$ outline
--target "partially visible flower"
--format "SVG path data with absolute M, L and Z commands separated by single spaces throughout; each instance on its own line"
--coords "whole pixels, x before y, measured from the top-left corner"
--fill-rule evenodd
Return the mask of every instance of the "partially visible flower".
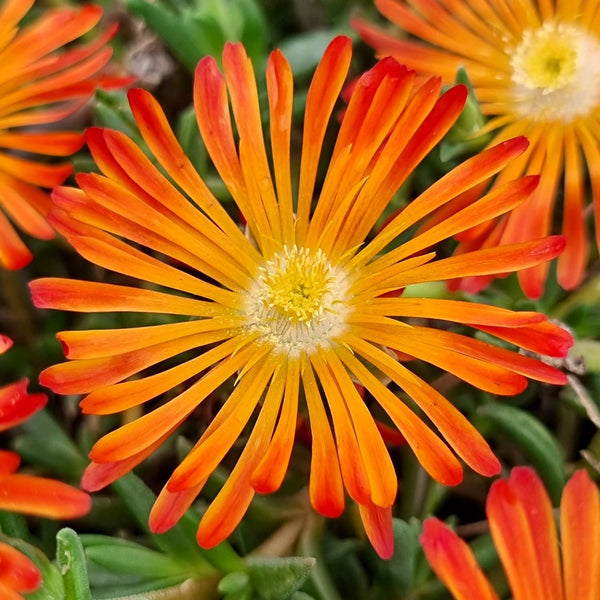
M 46 126 L 64 119 L 86 103 L 98 87 L 120 87 L 131 82 L 131 78 L 108 77 L 99 74 L 111 58 L 112 50 L 106 44 L 117 30 L 112 26 L 94 40 L 83 45 L 63 47 L 89 32 L 101 19 L 102 9 L 92 4 L 77 8 L 59 8 L 46 10 L 34 21 L 19 29 L 18 24 L 34 5 L 34 0 L 4 0 L 0 12 L 0 153 L 0 265 L 12 269 L 21 268 L 31 260 L 31 254 L 17 234 L 11 222 L 27 234 L 42 239 L 51 239 L 55 234 L 45 219 L 50 203 L 49 195 L 40 188 L 50 188 L 63 182 L 73 169 L 70 163 L 48 164 L 34 155 L 69 156 L 83 146 L 83 138 L 80 132 L 47 130 Z
M 47 401 L 47 396 L 41 393 L 33 394 L 27 394 L 28 379 L 23 379 L 15 383 L 0 387 L 0 431 L 6 430 L 23 422 L 36 412 L 45 406 Z M 2 354 L 12 346 L 12 340 L 4 335 L 0 334 L 0 354 Z
M 24 600 L 20 593 L 26 593 L 34 591 L 39 587 L 42 581 L 42 576 L 36 565 L 26 556 L 8 544 L 0 541 L 0 597 L 4 600 Z
M 497 480 L 492 484 L 487 498 L 486 509 L 491 533 L 509 582 L 514 600 L 598 600 L 600 596 L 600 499 L 597 488 L 585 470 L 577 471 L 564 488 L 560 508 L 560 545 L 550 499 L 540 479 L 530 467 L 513 468 L 510 478 Z M 433 569 L 457 600 L 497 600 L 496 593 L 478 565 L 470 548 L 446 525 L 436 518 L 425 520 L 421 541 L 426 556 Z
M 83 516 L 90 510 L 91 500 L 88 494 L 62 482 L 32 475 L 16 473 L 20 463 L 20 457 L 14 452 L 0 450 L 0 510 L 54 519 L 71 519 Z M 31 592 L 38 588 L 43 578 L 34 563 L 20 552 L 6 543 L 0 542 L 0 599 L 5 600 L 22 599 L 20 593 Z M 0 431 L 4 431 L 25 421 L 36 412 L 45 406 L 48 397 L 43 394 L 27 394 L 28 379 L 23 380 L 0 388 Z M 12 341 L 6 336 L 0 334 L 0 355 L 12 346 Z
M 78 175 L 79 189 L 56 187 L 50 220 L 82 256 L 101 266 L 145 282 L 144 288 L 64 279 L 41 279 L 30 284 L 36 306 L 81 312 L 114 311 L 156 312 L 184 317 L 180 322 L 140 328 L 61 332 L 59 336 L 70 362 L 52 366 L 41 374 L 41 382 L 61 394 L 88 394 L 81 403 L 84 413 L 111 414 L 142 404 L 191 381 L 159 407 L 98 440 L 82 483 L 87 490 L 98 490 L 131 470 L 159 447 L 211 393 L 233 378 L 236 383 L 221 409 L 164 487 L 149 517 L 153 531 L 166 531 L 186 511 L 249 422 L 253 425 L 236 467 L 201 519 L 197 540 L 207 548 L 220 542 L 235 529 L 256 492 L 267 493 L 278 490 L 288 467 L 299 413 L 308 418 L 312 431 L 310 499 L 317 512 L 336 517 L 344 510 L 344 488 L 359 505 L 367 533 L 382 557 L 392 553 L 392 508 L 397 492 L 397 477 L 384 441 L 357 387 L 358 383 L 378 402 L 431 475 L 449 486 L 462 480 L 462 465 L 447 445 L 382 380 L 395 382 L 419 407 L 455 451 L 472 468 L 485 475 L 497 474 L 501 465 L 477 430 L 440 394 L 397 360 L 407 354 L 448 371 L 484 390 L 506 396 L 524 390 L 528 377 L 556 384 L 565 382 L 564 374 L 528 356 L 434 326 L 412 323 L 412 317 L 465 324 L 532 351 L 563 357 L 572 342 L 570 335 L 536 312 L 514 312 L 490 306 L 428 298 L 402 298 L 398 292 L 409 284 L 516 270 L 544 262 L 560 253 L 565 241 L 555 237 L 437 260 L 431 248 L 441 240 L 523 203 L 537 185 L 537 177 L 521 178 L 495 190 L 432 228 L 384 252 L 398 237 L 433 211 L 497 173 L 528 146 L 523 138 L 510 140 L 462 164 L 418 197 L 374 236 L 369 235 L 395 192 L 452 125 L 463 108 L 467 92 L 461 85 L 440 96 L 441 80 L 434 78 L 415 90 L 413 73 L 392 59 L 383 60 L 358 80 L 344 116 L 322 188 L 314 189 L 323 140 L 351 61 L 351 40 L 340 36 L 331 43 L 318 66 L 307 94 L 298 194 L 292 192 L 290 157 L 293 87 L 291 68 L 279 50 L 270 55 L 266 76 L 269 105 L 273 176 L 263 136 L 258 92 L 252 66 L 241 44 L 227 44 L 223 53 L 224 77 L 211 57 L 199 62 L 194 91 L 196 115 L 204 143 L 248 226 L 247 237 L 211 193 L 181 149 L 158 103 L 144 90 L 129 91 L 131 109 L 147 145 L 170 180 L 122 132 L 88 129 L 87 144 L 103 174 Z M 144 370 L 190 350 L 195 353 L 149 373 Z
M 376 49 L 378 55 L 391 55 L 423 75 L 440 74 L 448 85 L 452 82 L 460 65 L 465 67 L 484 114 L 492 118 L 478 133 L 496 132 L 491 145 L 518 135 L 526 135 L 531 143 L 530 149 L 505 169 L 496 180 L 497 187 L 525 173 L 541 175 L 540 185 L 530 199 L 508 214 L 461 233 L 459 252 L 536 239 L 549 233 L 558 214 L 562 215 L 562 232 L 566 239 L 566 248 L 558 261 L 557 277 L 560 285 L 567 289 L 575 288 L 584 277 L 589 251 L 588 236 L 585 223 L 586 171 L 590 178 L 596 216 L 596 238 L 600 248 L 600 48 L 599 1 L 567 2 L 528 0 L 514 4 L 498 0 L 467 1 L 374 0 L 381 13 L 418 40 L 395 34 L 358 19 L 352 23 L 362 38 Z M 525 293 L 534 299 L 542 294 L 548 271 L 547 263 L 519 272 L 519 280 Z M 476 292 L 492 278 L 463 278 L 461 284 L 466 291 Z M 559 183 L 564 170 L 564 185 Z

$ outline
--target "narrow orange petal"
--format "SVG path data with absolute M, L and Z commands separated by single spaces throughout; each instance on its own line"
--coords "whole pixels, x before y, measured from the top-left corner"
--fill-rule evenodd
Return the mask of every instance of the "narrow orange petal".
M 227 213 L 221 204 L 214 196 L 194 168 L 178 142 L 160 105 L 147 91 L 140 89 L 132 89 L 127 93 L 131 108 L 141 133 L 152 152 L 174 180 L 199 206 L 231 239 L 248 257 L 257 262 L 259 257 L 255 248 L 243 235 L 236 224 Z M 186 221 L 190 218 L 192 211 L 186 211 Z M 195 220 L 188 221 L 197 227 Z
M 86 468 L 82 476 L 81 484 L 82 488 L 89 492 L 97 491 L 104 488 L 132 470 L 155 451 L 168 437 L 175 430 L 175 426 L 152 444 L 135 454 L 123 460 L 112 462 L 97 463 L 92 461 Z
M 252 483 L 253 471 L 269 446 L 283 397 L 287 374 L 285 366 L 281 365 L 274 374 L 255 425 L 236 465 L 222 488 L 204 514 L 197 532 L 197 540 L 202 547 L 209 548 L 222 541 L 235 529 L 243 517 L 255 493 Z M 210 429 L 216 432 L 217 428 L 211 422 Z
M 147 312 L 195 316 L 210 316 L 222 313 L 222 308 L 214 303 L 155 291 L 119 285 L 59 278 L 40 278 L 29 284 L 35 306 L 39 308 L 52 308 L 61 310 L 81 312 L 107 312 L 118 311 Z
M 103 385 L 94 389 L 90 394 L 83 399 L 80 405 L 84 414 L 111 414 L 122 411 L 150 400 L 171 389 L 191 378 L 198 376 L 206 369 L 239 350 L 246 343 L 251 341 L 237 336 L 225 341 L 196 357 L 173 367 L 161 371 L 151 375 L 111 385 Z
M 312 435 L 311 467 L 309 489 L 311 504 L 317 512 L 329 517 L 338 517 L 344 510 L 344 488 L 339 464 L 338 455 L 328 419 L 312 368 L 309 362 L 305 360 L 301 373 L 309 415 Z
M 357 378 L 373 395 L 377 401 L 387 413 L 395 425 L 403 435 L 423 467 L 435 480 L 446 485 L 456 485 L 462 481 L 463 474 L 461 465 L 445 443 L 416 415 L 376 377 L 350 351 L 339 348 L 340 357 Z M 372 351 L 364 340 L 352 336 L 348 341 L 350 348 L 370 362 L 377 363 L 372 360 Z
M 465 301 L 430 298 L 417 298 L 401 297 L 399 298 L 376 298 L 369 308 L 370 314 L 380 314 L 389 316 L 412 317 L 444 320 L 478 326 L 495 326 L 507 328 L 514 328 L 546 321 L 547 317 L 541 313 L 530 311 L 514 311 L 494 306 Z
M 525 137 L 517 137 L 493 146 L 470 158 L 465 161 L 431 185 L 428 189 L 405 207 L 355 258 L 354 262 L 364 264 L 378 253 L 391 241 L 405 230 L 454 198 L 484 182 L 503 168 L 516 157 L 523 154 L 529 145 Z M 374 261 L 374 266 L 379 263 Z
M 84 359 L 66 362 L 53 365 L 40 373 L 40 383 L 58 393 L 67 394 L 74 394 L 87 393 L 99 387 L 116 383 L 155 364 L 189 350 L 195 349 L 211 343 L 221 341 L 229 337 L 228 331 L 216 331 L 196 334 L 166 341 L 158 344 L 107 357 Z
M 573 128 L 569 127 L 565 132 L 565 174 L 564 191 L 565 195 L 562 233 L 567 241 L 564 253 L 559 258 L 557 264 L 557 278 L 560 285 L 565 289 L 573 289 L 579 285 L 584 275 L 589 252 L 588 236 L 583 217 L 584 203 L 584 177 L 581 153 Z
M 290 163 L 290 143 L 292 123 L 293 93 L 293 78 L 290 66 L 280 50 L 274 50 L 269 57 L 266 70 L 266 80 L 269 104 L 269 120 L 273 162 L 283 239 L 284 243 L 289 244 L 293 242 L 293 202 Z
M 255 491 L 264 494 L 271 493 L 279 489 L 283 481 L 290 460 L 297 422 L 300 380 L 299 361 L 291 359 L 288 363 L 284 397 L 279 418 L 275 432 L 259 462 L 252 473 L 251 484 Z
M 544 598 L 542 578 L 546 575 L 540 572 L 535 549 L 535 537 L 546 535 L 546 531 L 531 531 L 526 512 L 512 485 L 508 480 L 500 479 L 493 483 L 487 496 L 486 511 L 492 536 L 509 581 L 514 600 L 537 600 Z
M 200 492 L 206 481 L 203 481 L 195 487 L 186 490 L 175 492 L 169 491 L 165 485 L 153 505 L 149 515 L 148 524 L 151 531 L 155 533 L 164 533 L 174 526 L 183 516 L 190 507 Z
M 585 470 L 579 470 L 571 478 L 564 488 L 560 506 L 561 534 L 565 596 L 565 600 L 594 599 L 600 598 L 600 501 L 597 488 Z
M 546 321 L 521 327 L 513 328 L 509 328 L 496 326 L 478 325 L 477 328 L 493 335 L 501 339 L 517 345 L 533 352 L 555 357 L 566 357 L 574 342 L 572 335 L 565 329 L 551 322 Z
M 480 250 L 435 261 L 402 273 L 401 277 L 403 286 L 413 284 L 476 275 L 483 275 L 517 271 L 533 265 L 544 263 L 558 256 L 564 250 L 565 242 L 563 236 L 552 236 L 539 240 Z
M 328 365 L 322 359 L 319 354 L 315 353 L 309 359 L 323 389 L 332 417 L 342 477 L 345 486 L 350 496 L 359 504 L 365 504 L 370 502 L 371 490 L 368 474 L 364 463 L 364 459 L 342 394 L 330 372 Z
M 462 540 L 446 525 L 436 518 L 432 517 L 427 519 L 424 523 L 420 541 L 429 564 L 457 600 L 497 600 L 497 595 L 479 566 L 472 551 L 466 543 Z
M 383 507 L 370 503 L 368 504 L 359 504 L 359 512 L 368 538 L 378 555 L 385 560 L 390 558 L 394 551 L 394 540 L 392 524 L 392 510 L 391 506 Z
M 64 483 L 50 479 L 21 474 L 1 474 L 0 479 L 0 488 L 3 492 L 0 496 L 0 509 L 9 511 L 55 519 L 71 519 L 80 517 L 90 512 L 91 500 L 88 494 Z
M 315 182 L 322 145 L 330 116 L 343 85 L 350 65 L 352 46 L 351 40 L 343 36 L 338 36 L 330 43 L 314 73 L 308 92 L 304 117 L 303 142 L 300 169 L 300 178 L 298 194 L 297 221 L 297 239 L 302 242 L 308 227 Z
M 327 364 L 337 386 L 340 390 L 354 428 L 369 480 L 371 492 L 371 501 L 376 505 L 382 507 L 390 506 L 394 503 L 397 492 L 397 476 L 388 451 L 376 426 L 372 416 L 358 392 L 346 368 L 337 356 L 337 347 L 334 351 L 327 351 L 320 349 L 320 354 Z
M 558 548 L 558 539 L 554 516 L 551 502 L 542 482 L 533 470 L 527 467 L 517 467 L 512 470 L 509 481 L 513 492 L 517 497 L 526 514 L 536 555 L 536 564 L 541 576 L 541 583 L 543 587 L 543 593 L 541 597 L 548 600 L 563 600 L 562 581 Z M 587 596 L 576 596 L 583 599 Z
M 275 361 L 264 355 L 268 353 L 252 347 L 254 363 L 248 363 L 248 353 L 243 367 L 246 371 L 217 415 L 200 439 L 172 474 L 167 487 L 172 491 L 178 491 L 194 487 L 211 474 L 224 457 L 247 424 L 276 368 Z M 220 366 L 239 358 L 243 351 L 224 361 Z
M 143 327 L 134 327 L 119 329 L 66 331 L 57 333 L 57 338 L 61 343 L 66 357 L 70 359 L 90 359 L 111 356 L 137 350 L 174 339 L 180 338 L 202 332 L 215 331 L 221 329 L 230 329 L 230 335 L 233 336 L 236 319 L 232 317 L 220 317 Z

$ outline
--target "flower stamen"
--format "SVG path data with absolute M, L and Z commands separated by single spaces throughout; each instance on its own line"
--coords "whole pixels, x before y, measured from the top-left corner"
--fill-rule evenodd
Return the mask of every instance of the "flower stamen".
M 245 310 L 249 330 L 258 332 L 270 340 L 276 350 L 297 353 L 314 351 L 319 345 L 326 344 L 331 337 L 342 329 L 343 321 L 342 310 L 346 303 L 345 297 L 348 286 L 345 275 L 337 268 L 332 267 L 323 251 L 295 247 L 283 247 L 282 252 L 276 254 L 261 267 L 257 277 L 247 294 Z
M 600 42 L 576 25 L 552 22 L 546 22 L 541 28 L 524 30 L 521 43 L 509 51 L 511 58 L 513 93 L 516 111 L 520 116 L 538 121 L 552 121 L 557 120 L 567 123 L 578 117 L 587 115 L 600 103 Z

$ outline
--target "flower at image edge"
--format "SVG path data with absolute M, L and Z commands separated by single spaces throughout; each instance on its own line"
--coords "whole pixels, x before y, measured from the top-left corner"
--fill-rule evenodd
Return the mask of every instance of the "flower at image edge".
M 36 412 L 44 407 L 47 402 L 47 395 L 38 393 L 34 394 L 27 394 L 28 379 L 23 379 L 15 383 L 0 387 L 0 432 L 11 428 L 25 421 Z M 4 335 L 0 334 L 0 354 L 6 352 L 12 345 L 12 340 Z
M 293 194 L 290 161 L 293 85 L 290 67 L 279 50 L 271 53 L 266 70 L 273 176 L 265 148 L 255 76 L 242 45 L 225 45 L 222 76 L 213 57 L 201 60 L 195 73 L 194 102 L 200 131 L 211 158 L 248 226 L 245 236 L 203 182 L 180 147 L 158 103 L 144 90 L 129 91 L 131 109 L 149 150 L 178 187 L 174 186 L 126 135 L 109 129 L 88 129 L 87 144 L 102 173 L 78 175 L 78 188 L 56 187 L 50 221 L 83 257 L 98 265 L 147 283 L 144 288 L 53 278 L 30 283 L 37 307 L 86 312 L 129 311 L 183 316 L 182 322 L 128 329 L 65 331 L 58 336 L 70 361 L 44 370 L 40 382 L 61 394 L 87 394 L 80 405 L 86 414 L 113 414 L 149 401 L 189 380 L 188 386 L 156 409 L 104 436 L 95 445 L 82 484 L 89 491 L 100 489 L 132 469 L 158 448 L 206 398 L 232 378 L 237 382 L 219 412 L 166 483 L 149 518 L 153 531 L 166 531 L 187 510 L 249 422 L 253 425 L 234 470 L 203 516 L 198 531 L 198 542 L 207 548 L 221 542 L 236 527 L 256 492 L 269 493 L 278 490 L 286 474 L 299 415 L 309 420 L 313 438 L 309 488 L 312 506 L 323 515 L 336 517 L 344 510 L 344 489 L 359 505 L 367 533 L 381 556 L 392 554 L 391 508 L 397 493 L 397 478 L 382 436 L 355 383 L 359 382 L 387 414 L 427 471 L 437 480 L 451 486 L 462 480 L 462 467 L 454 452 L 479 474 L 496 475 L 501 465 L 479 433 L 444 397 L 395 359 L 410 354 L 487 391 L 507 396 L 524 390 L 528 377 L 555 384 L 565 383 L 563 373 L 531 357 L 442 329 L 407 323 L 413 317 L 465 324 L 536 353 L 564 356 L 572 342 L 570 335 L 536 312 L 518 312 L 460 301 L 399 297 L 396 292 L 411 284 L 526 268 L 557 256 L 565 245 L 560 236 L 437 260 L 432 246 L 492 214 L 501 214 L 526 200 L 537 184 L 537 176 L 517 179 L 387 253 L 380 252 L 403 232 L 458 195 L 494 175 L 528 147 L 524 138 L 513 139 L 474 157 L 431 186 L 372 238 L 368 237 L 396 190 L 456 121 L 467 96 L 461 85 L 440 96 L 441 80 L 434 78 L 414 89 L 414 73 L 390 59 L 381 61 L 358 81 L 340 127 L 322 189 L 314 190 L 324 135 L 351 63 L 351 40 L 339 36 L 328 46 L 310 85 L 305 112 L 299 187 Z M 381 372 L 415 401 L 442 436 L 438 435 L 373 373 Z M 145 369 L 191 349 L 197 354 L 171 367 L 145 374 Z M 230 109 L 240 138 L 236 144 Z
M 55 234 L 45 218 L 51 202 L 48 194 L 40 188 L 51 188 L 62 183 L 72 173 L 73 167 L 69 163 L 51 164 L 40 161 L 35 155 L 59 157 L 71 155 L 83 146 L 83 135 L 75 131 L 58 131 L 46 127 L 68 117 L 88 101 L 98 86 L 106 89 L 122 87 L 132 82 L 134 78 L 111 77 L 99 74 L 111 59 L 112 49 L 106 45 L 116 32 L 116 27 L 111 27 L 91 42 L 67 48 L 62 47 L 87 33 L 101 20 L 102 8 L 90 4 L 75 8 L 64 7 L 42 11 L 39 17 L 22 28 L 17 26 L 34 4 L 34 0 L 4 0 L 0 10 L 0 65 L 0 157 L 0 268 L 18 269 L 30 262 L 32 256 L 16 232 L 13 224 L 27 234 L 40 239 L 51 239 Z M 28 157 L 18 156 L 24 152 Z
M 26 556 L 8 544 L 0 541 L 0 595 L 3 600 L 24 600 L 21 594 L 34 591 L 39 588 L 42 582 L 42 576 L 36 565 Z
M 518 467 L 513 470 L 509 479 L 499 479 L 491 485 L 486 504 L 486 510 L 493 539 L 508 579 L 514 600 L 597 600 L 600 596 L 600 500 L 597 488 L 585 470 L 577 471 L 564 488 L 560 508 L 560 545 L 558 538 L 551 502 L 539 478 L 530 467 Z M 457 600 L 496 600 L 497 595 L 481 570 L 470 548 L 446 525 L 434 517 L 425 521 L 421 541 L 426 556 L 433 569 Z
M 0 510 L 54 519 L 71 519 L 80 517 L 90 512 L 91 500 L 88 494 L 64 483 L 54 480 L 16 472 L 20 464 L 20 457 L 14 452 L 0 450 Z M 4 600 L 21 599 L 19 592 L 32 592 L 40 586 L 42 579 L 41 573 L 32 561 L 20 552 L 4 542 L 0 542 L 0 597 Z M 45 406 L 47 401 L 47 396 L 43 394 L 27 394 L 28 379 L 23 380 L 0 388 L 0 432 L 19 425 Z M 0 354 L 6 352 L 12 345 L 12 340 L 0 333 Z
M 596 0 L 569 2 L 526 0 L 514 5 L 494 0 L 448 2 L 438 0 L 424 3 L 417 0 L 374 0 L 383 15 L 413 37 L 402 36 L 356 18 L 352 22 L 359 35 L 382 56 L 390 55 L 424 76 L 440 74 L 447 85 L 453 82 L 460 66 L 465 68 L 483 112 L 490 119 L 474 136 L 494 131 L 492 145 L 518 135 L 526 135 L 531 144 L 530 149 L 505 169 L 497 178 L 496 186 L 527 173 L 541 175 L 540 185 L 531 198 L 509 214 L 461 233 L 459 252 L 534 239 L 549 234 L 558 211 L 562 216 L 562 232 L 566 239 L 566 249 L 558 260 L 557 279 L 564 289 L 576 288 L 583 279 L 589 254 L 589 244 L 585 221 L 586 171 L 591 181 L 597 242 L 600 249 L 600 2 Z M 522 289 L 529 297 L 536 298 L 542 295 L 548 272 L 547 263 L 518 273 Z M 466 291 L 477 292 L 492 278 L 463 278 L 461 285 Z M 557 206 L 563 191 L 562 208 Z M 564 171 L 564 184 L 559 183 Z

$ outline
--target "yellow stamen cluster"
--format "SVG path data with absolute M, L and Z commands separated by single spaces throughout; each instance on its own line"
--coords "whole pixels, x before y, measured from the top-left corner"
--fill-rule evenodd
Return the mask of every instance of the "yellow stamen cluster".
M 541 28 L 524 30 L 520 44 L 508 50 L 511 56 L 513 108 L 519 116 L 535 121 L 542 122 L 559 121 L 563 123 L 569 123 L 579 117 L 586 117 L 599 107 L 600 99 L 600 41 L 573 23 L 545 22 Z
M 312 352 L 317 346 L 328 343 L 343 325 L 343 311 L 347 287 L 346 278 L 340 270 L 331 266 L 325 254 L 319 249 L 315 251 L 294 246 L 287 247 L 266 261 L 248 292 L 244 309 L 249 329 L 262 335 L 276 347 L 287 353 Z
M 541 88 L 544 94 L 562 88 L 571 82 L 576 72 L 577 66 L 577 31 L 573 28 L 548 23 L 538 30 L 526 30 L 523 35 L 523 39 L 512 57 L 513 81 L 529 88 Z
M 303 322 L 307 323 L 323 311 L 323 298 L 329 290 L 329 285 L 332 281 L 331 267 L 328 263 L 325 255 L 320 249 L 313 255 L 305 248 L 299 250 L 295 247 L 290 250 L 285 247 L 283 256 L 278 256 L 271 260 L 262 270 L 262 276 L 267 289 L 266 296 L 263 301 L 266 308 L 273 308 L 293 323 Z

